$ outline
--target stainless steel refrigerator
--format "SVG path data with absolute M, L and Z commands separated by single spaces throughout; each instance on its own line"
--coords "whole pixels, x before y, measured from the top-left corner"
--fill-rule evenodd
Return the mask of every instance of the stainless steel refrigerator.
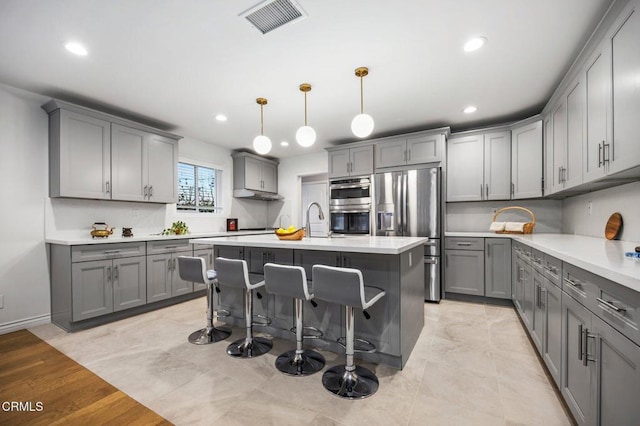
M 382 236 L 407 236 L 428 237 L 429 241 L 425 245 L 424 263 L 425 269 L 425 300 L 437 302 L 441 299 L 441 274 L 440 253 L 442 208 L 441 203 L 441 168 L 434 167 L 381 173 L 376 174 L 374 188 L 375 204 L 375 235 Z

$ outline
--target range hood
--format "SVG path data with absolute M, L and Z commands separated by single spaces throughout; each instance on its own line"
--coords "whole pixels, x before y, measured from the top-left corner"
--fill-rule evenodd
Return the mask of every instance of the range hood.
M 267 192 L 255 190 L 245 189 L 234 189 L 233 194 L 234 198 L 238 198 L 260 200 L 267 201 L 282 200 L 284 197 L 276 193 Z

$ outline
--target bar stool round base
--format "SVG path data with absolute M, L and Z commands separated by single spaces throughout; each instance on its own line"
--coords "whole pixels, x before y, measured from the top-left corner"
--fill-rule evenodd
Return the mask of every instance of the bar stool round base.
M 356 366 L 354 371 L 349 372 L 345 370 L 345 365 L 339 365 L 329 369 L 323 374 L 322 381 L 324 387 L 330 392 L 340 397 L 350 399 L 362 399 L 372 395 L 376 392 L 379 386 L 378 377 L 370 370 L 360 366 Z
M 276 368 L 283 373 L 293 376 L 305 376 L 313 374 L 323 369 L 325 365 L 325 359 L 320 353 L 309 350 L 303 350 L 303 352 L 296 360 L 296 350 L 290 350 L 278 356 L 275 362 Z
M 254 358 L 269 352 L 272 349 L 273 345 L 270 340 L 260 337 L 253 337 L 252 343 L 247 343 L 246 339 L 244 338 L 237 340 L 230 344 L 227 348 L 227 354 L 234 357 L 241 358 Z
M 188 341 L 193 344 L 200 345 L 204 345 L 214 343 L 223 340 L 227 339 L 231 334 L 231 330 L 223 328 L 207 327 L 189 334 Z

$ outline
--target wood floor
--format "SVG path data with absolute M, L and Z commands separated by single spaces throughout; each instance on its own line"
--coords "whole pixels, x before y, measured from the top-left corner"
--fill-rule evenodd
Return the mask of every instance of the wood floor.
M 79 424 L 84 425 L 119 424 L 136 425 L 170 425 L 171 423 L 131 398 L 90 371 L 66 356 L 28 331 L 24 330 L 0 336 L 0 409 L 0 424 L 20 425 L 24 424 L 33 425 Z

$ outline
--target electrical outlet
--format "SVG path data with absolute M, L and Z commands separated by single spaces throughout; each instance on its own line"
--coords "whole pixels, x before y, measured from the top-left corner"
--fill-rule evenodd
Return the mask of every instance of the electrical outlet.
M 4 295 L 0 295 L 0 309 L 3 309 L 4 307 Z
M 592 215 L 592 201 L 588 201 L 587 205 L 587 209 L 588 215 Z

